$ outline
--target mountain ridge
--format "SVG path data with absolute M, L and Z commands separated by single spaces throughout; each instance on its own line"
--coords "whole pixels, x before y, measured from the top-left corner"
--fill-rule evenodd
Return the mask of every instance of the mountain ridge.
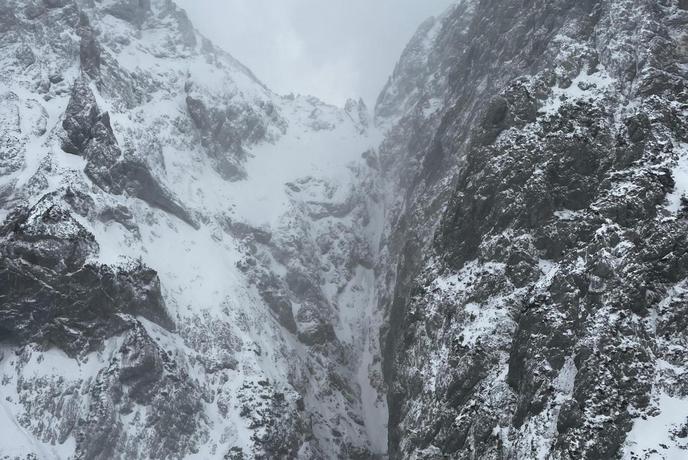
M 688 11 L 684 1 L 461 1 L 421 26 L 402 55 L 371 116 L 359 100 L 338 108 L 307 96 L 276 96 L 230 55 L 203 39 L 180 8 L 168 0 L 0 0 L 0 218 L 0 400 L 1 456 L 8 458 L 350 458 L 354 459 L 667 458 L 685 453 L 685 299 L 688 258 L 685 203 L 688 149 Z
M 181 10 L 170 1 L 109 1 L 97 2 L 4 2 L 3 42 L 6 51 L 1 74 L 9 105 L 4 111 L 36 117 L 39 128 L 26 132 L 18 125 L 7 163 L 3 209 L 10 210 L 23 202 L 21 214 L 10 215 L 3 238 L 7 301 L 2 308 L 5 428 L 16 434 L 17 446 L 3 446 L 3 453 L 51 458 L 179 457 L 256 458 L 300 455 L 315 458 L 372 454 L 359 395 L 373 360 L 359 365 L 360 355 L 377 340 L 361 316 L 345 312 L 367 307 L 372 239 L 351 231 L 369 226 L 367 197 L 351 187 L 373 190 L 377 185 L 364 179 L 368 165 L 361 156 L 373 143 L 364 105 L 352 102 L 341 110 L 309 97 L 281 97 L 272 93 L 243 66 L 199 36 Z M 31 294 L 37 281 L 49 285 L 45 312 L 26 323 L 17 322 L 18 314 L 46 301 Z M 45 360 L 67 363 L 73 374 L 62 374 L 31 364 Z M 43 222 L 31 236 L 32 251 L 25 250 L 23 221 Z M 84 310 L 64 308 L 56 299 L 82 302 L 75 292 L 84 292 Z M 372 385 L 367 383 L 368 404 L 384 406 Z M 17 269 L 22 275 L 23 290 L 17 289 Z M 94 242 L 88 250 L 81 249 L 81 240 Z M 104 305 L 99 294 L 114 300 Z M 84 397 L 73 397 L 75 387 Z

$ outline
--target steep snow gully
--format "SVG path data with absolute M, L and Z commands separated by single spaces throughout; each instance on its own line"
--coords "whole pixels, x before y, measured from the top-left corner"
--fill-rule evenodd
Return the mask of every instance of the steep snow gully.
M 339 109 L 313 97 L 276 95 L 239 62 L 201 36 L 173 0 L 0 0 L 0 305 L 0 459 L 575 459 L 672 460 L 688 456 L 688 8 L 686 0 L 459 0 L 441 16 L 424 22 L 404 51 L 373 111 L 354 99 Z

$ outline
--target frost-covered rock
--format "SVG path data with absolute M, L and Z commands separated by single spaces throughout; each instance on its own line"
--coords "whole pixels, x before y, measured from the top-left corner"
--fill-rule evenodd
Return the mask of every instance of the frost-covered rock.
M 35 343 L 48 347 L 54 346 L 74 356 L 89 352 L 101 345 L 106 339 L 127 329 L 132 322 L 122 314 L 139 315 L 168 328 L 174 328 L 161 295 L 159 281 L 155 272 L 141 265 L 114 269 L 109 267 L 87 262 L 99 249 L 94 237 L 72 215 L 70 210 L 60 205 L 60 197 L 54 193 L 46 196 L 32 209 L 20 209 L 11 214 L 0 233 L 3 242 L 0 246 L 3 303 L 0 309 L 0 327 L 4 340 L 21 344 Z
M 379 98 L 373 118 L 360 100 L 338 109 L 309 96 L 276 96 L 241 64 L 197 33 L 184 12 L 171 1 L 0 0 L 0 241 L 0 456 L 38 458 L 305 458 L 677 458 L 686 453 L 685 314 L 688 271 L 687 193 L 686 6 L 682 1 L 462 1 L 420 26 Z
M 375 144 L 362 103 L 342 110 L 310 97 L 282 97 L 271 92 L 241 64 L 197 34 L 183 11 L 170 1 L 37 1 L 28 3 L 8 0 L 1 3 L 0 84 L 3 143 L 0 162 L 4 176 L 0 181 L 2 276 L 0 387 L 3 436 L 2 455 L 47 458 L 317 458 L 368 457 L 383 450 L 384 429 L 378 420 L 365 416 L 370 400 L 383 412 L 384 401 L 370 382 L 375 379 L 377 339 L 367 320 L 374 314 L 372 260 L 379 221 L 369 220 L 375 183 L 361 155 Z
M 686 222 L 671 201 L 681 177 L 687 112 L 684 31 L 688 18 L 675 2 L 548 2 L 544 5 L 480 1 L 460 3 L 439 20 L 425 24 L 409 47 L 378 103 L 378 122 L 390 127 L 380 155 L 404 199 L 391 195 L 392 210 L 397 208 L 382 255 L 390 258 L 386 300 L 388 328 L 383 330 L 390 409 L 390 456 L 400 458 L 654 458 L 685 455 L 686 443 L 677 435 L 685 421 L 666 406 L 668 400 L 683 401 L 688 397 L 676 367 L 667 378 L 663 354 L 674 354 L 677 337 L 658 334 L 656 324 L 673 315 L 666 307 L 685 278 Z M 638 429 L 651 429 L 654 434 L 643 439 Z M 636 55 L 639 43 L 652 43 Z

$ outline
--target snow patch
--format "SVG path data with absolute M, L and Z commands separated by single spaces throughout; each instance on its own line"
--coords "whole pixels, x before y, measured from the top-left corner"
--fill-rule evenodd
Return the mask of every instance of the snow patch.
M 668 195 L 666 209 L 673 213 L 675 213 L 679 211 L 681 207 L 681 200 L 684 196 L 688 199 L 688 144 L 684 143 L 680 143 L 677 148 L 678 158 L 672 172 L 675 183 L 674 191 Z
M 549 115 L 553 115 L 559 112 L 562 106 L 567 103 L 571 103 L 580 100 L 584 100 L 598 98 L 606 91 L 613 88 L 615 81 L 605 70 L 600 70 L 589 75 L 584 69 L 571 83 L 567 88 L 562 88 L 558 87 L 553 89 L 552 94 L 544 103 L 539 111 Z
M 645 419 L 638 419 L 628 435 L 623 455 L 623 460 L 630 460 L 640 458 L 644 459 L 671 460 L 685 459 L 688 455 L 688 438 L 676 435 L 683 429 L 688 429 L 688 398 L 673 397 L 666 394 L 660 394 L 656 403 L 658 413 Z

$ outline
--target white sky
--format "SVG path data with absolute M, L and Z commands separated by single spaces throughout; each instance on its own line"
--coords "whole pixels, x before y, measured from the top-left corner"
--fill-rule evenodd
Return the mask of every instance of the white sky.
M 422 21 L 431 16 L 440 14 L 455 0 L 177 0 L 178 4 L 186 9 L 192 21 L 201 32 L 246 65 L 273 90 L 281 94 L 295 93 L 312 94 L 328 102 L 340 105 L 349 97 L 363 97 L 371 107 L 390 74 L 404 47 Z

